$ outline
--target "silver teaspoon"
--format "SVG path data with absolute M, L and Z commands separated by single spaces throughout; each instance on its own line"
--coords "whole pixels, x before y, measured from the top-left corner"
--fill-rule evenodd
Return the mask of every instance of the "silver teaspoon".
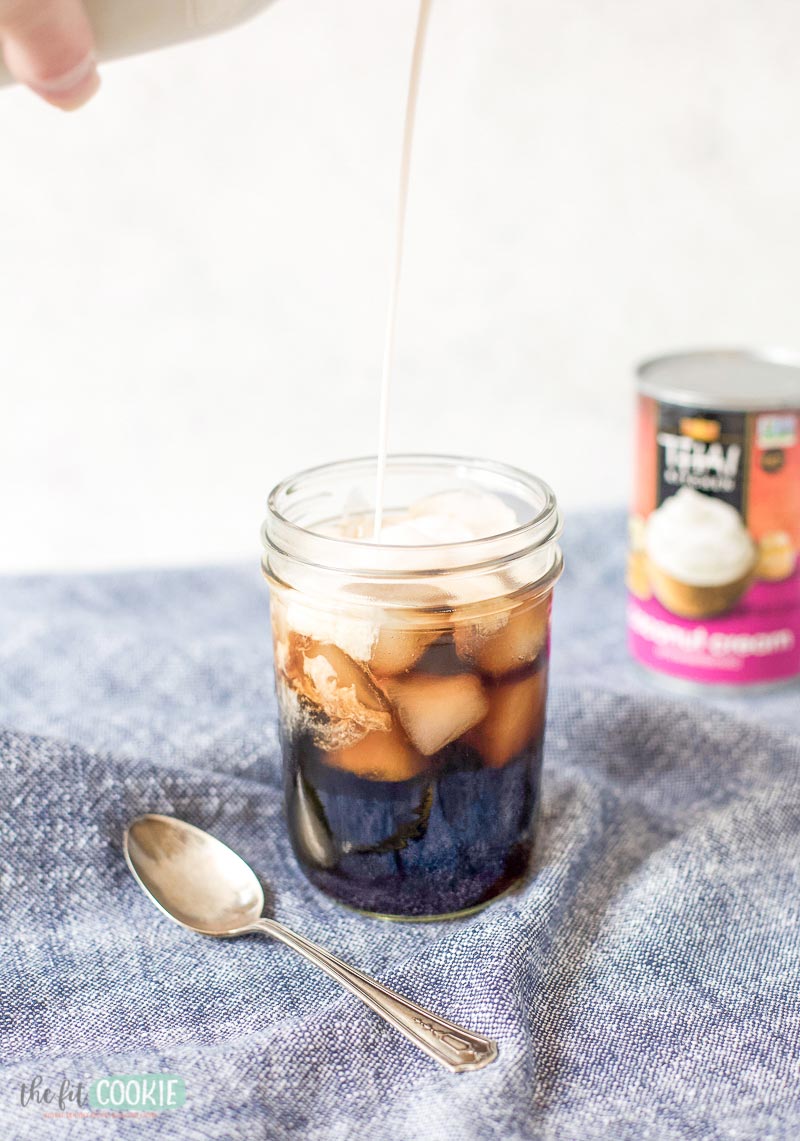
M 138 818 L 127 827 L 124 838 L 124 855 L 135 878 L 151 901 L 170 918 L 192 931 L 209 936 L 228 937 L 257 933 L 276 938 L 309 960 L 352 993 L 437 1062 L 453 1072 L 477 1070 L 495 1061 L 498 1053 L 497 1043 L 444 1019 L 396 993 L 273 919 L 263 917 L 264 901 L 263 889 L 251 868 L 230 848 L 204 831 L 174 817 L 150 814 Z

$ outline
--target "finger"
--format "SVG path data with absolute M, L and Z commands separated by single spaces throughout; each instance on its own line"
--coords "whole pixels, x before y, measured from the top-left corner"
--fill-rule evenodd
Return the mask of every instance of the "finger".
M 84 104 L 96 91 L 100 83 L 93 53 L 94 46 L 91 25 L 80 0 L 14 0 L 4 3 L 0 0 L 0 36 L 7 65 L 11 73 L 50 103 L 65 110 L 72 110 Z

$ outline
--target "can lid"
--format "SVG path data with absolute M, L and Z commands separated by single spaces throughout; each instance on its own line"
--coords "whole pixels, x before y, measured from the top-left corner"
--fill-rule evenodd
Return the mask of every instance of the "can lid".
M 800 409 L 800 356 L 779 350 L 712 349 L 674 353 L 647 360 L 637 368 L 639 392 L 662 400 L 689 407 L 734 411 Z

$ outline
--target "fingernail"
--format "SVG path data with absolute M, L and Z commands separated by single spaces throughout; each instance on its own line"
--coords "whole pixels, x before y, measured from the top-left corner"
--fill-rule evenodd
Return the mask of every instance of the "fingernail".
M 29 86 L 38 94 L 50 103 L 66 111 L 74 110 L 84 105 L 96 92 L 100 85 L 100 76 L 97 70 L 94 55 L 90 54 L 77 65 L 62 75 L 52 79 L 30 82 Z

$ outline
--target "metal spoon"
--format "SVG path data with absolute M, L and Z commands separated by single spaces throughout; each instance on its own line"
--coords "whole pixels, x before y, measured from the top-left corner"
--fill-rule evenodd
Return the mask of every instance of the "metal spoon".
M 255 933 L 272 936 L 298 952 L 356 996 L 426 1053 L 454 1073 L 484 1068 L 498 1057 L 497 1043 L 444 1019 L 396 993 L 276 921 L 263 917 L 264 891 L 252 870 L 236 853 L 208 833 L 174 817 L 149 814 L 132 821 L 124 835 L 125 858 L 136 880 L 157 907 L 182 926 L 206 936 L 228 937 Z

